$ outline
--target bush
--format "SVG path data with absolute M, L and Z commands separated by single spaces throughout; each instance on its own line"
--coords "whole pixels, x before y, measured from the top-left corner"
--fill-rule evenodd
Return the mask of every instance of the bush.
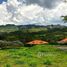
M 6 67 L 12 67 L 8 64 L 6 64 Z
M 22 42 L 18 41 L 11 41 L 13 42 L 9 41 L 4 41 L 0 40 L 0 48 L 4 49 L 2 48 L 6 49 L 4 48 L 18 48 L 24 46 L 24 44 Z
M 50 60 L 46 60 L 44 63 L 44 64 L 49 65 L 53 64 L 52 63 Z
M 20 61 L 16 61 L 16 64 L 24 64 L 26 62 L 22 61 L 18 60 Z

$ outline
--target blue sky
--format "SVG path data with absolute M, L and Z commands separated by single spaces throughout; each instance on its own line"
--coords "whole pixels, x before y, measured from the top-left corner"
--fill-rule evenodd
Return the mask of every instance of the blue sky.
M 0 4 L 5 1 L 6 2 L 8 0 L 0 0 Z
M 67 23 L 64 24 L 62 20 L 61 16 L 67 15 L 67 3 L 63 3 L 65 2 L 62 0 L 8 0 L 8 3 L 7 1 L 6 3 L 7 0 L 0 0 L 0 17 L 1 15 L 0 20 L 0 25 L 11 24 L 18 24 L 16 25 L 21 24 L 40 24 L 45 25 L 54 24 L 58 24 L 67 25 Z M 3 4 L 4 1 L 6 2 L 4 3 Z

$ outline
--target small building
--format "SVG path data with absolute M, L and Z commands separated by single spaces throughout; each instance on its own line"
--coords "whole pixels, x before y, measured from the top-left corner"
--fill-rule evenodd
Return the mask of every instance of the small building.
M 35 45 L 44 44 L 48 44 L 48 42 L 40 40 L 33 40 L 33 41 L 26 43 L 29 44 Z
M 59 41 L 57 42 L 61 44 L 66 44 L 67 42 L 67 38 L 65 38 Z

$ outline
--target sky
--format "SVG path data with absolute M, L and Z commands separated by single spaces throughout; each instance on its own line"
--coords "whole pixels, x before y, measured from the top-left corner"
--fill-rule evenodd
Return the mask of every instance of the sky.
M 0 0 L 0 4 L 3 2 L 7 2 L 7 0 Z
M 63 16 L 67 15 L 67 3 L 65 3 L 65 0 L 0 0 L 0 25 L 11 24 L 21 25 L 21 24 L 25 25 L 26 24 L 32 24 L 41 25 L 45 25 L 56 24 L 67 25 L 67 23 L 63 23 L 61 16 Z

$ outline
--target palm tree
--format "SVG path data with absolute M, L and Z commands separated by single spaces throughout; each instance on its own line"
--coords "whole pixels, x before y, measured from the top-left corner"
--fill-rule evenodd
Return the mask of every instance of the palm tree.
M 64 22 L 66 23 L 67 21 L 67 14 L 66 16 L 62 16 Z
M 67 15 L 63 16 L 61 16 L 64 22 L 67 22 Z M 65 4 L 67 4 L 67 0 L 63 0 Z

